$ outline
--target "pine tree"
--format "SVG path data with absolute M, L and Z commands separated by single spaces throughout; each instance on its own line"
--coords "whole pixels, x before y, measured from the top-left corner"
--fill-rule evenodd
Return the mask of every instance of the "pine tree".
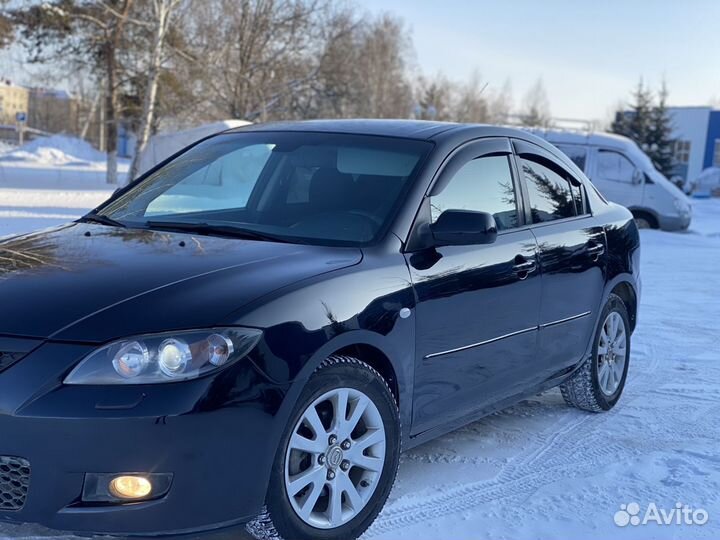
M 668 177 L 672 176 L 673 168 L 673 160 L 674 141 L 672 138 L 672 121 L 667 108 L 668 89 L 664 80 L 658 95 L 658 102 L 651 112 L 651 130 L 648 135 L 647 144 L 647 153 L 654 163 L 658 170 Z
M 651 91 L 645 87 L 642 78 L 633 94 L 633 101 L 630 106 L 631 111 L 617 111 L 616 118 L 611 127 L 612 132 L 625 136 L 633 140 L 645 151 L 652 124 L 653 97 Z
M 615 120 L 611 126 L 611 131 L 632 139 L 651 159 L 660 172 L 667 176 L 672 175 L 673 161 L 673 154 L 672 123 L 667 106 L 668 91 L 664 81 L 655 102 L 652 91 L 645 87 L 641 78 L 637 88 L 633 93 L 633 100 L 628 111 L 617 111 Z

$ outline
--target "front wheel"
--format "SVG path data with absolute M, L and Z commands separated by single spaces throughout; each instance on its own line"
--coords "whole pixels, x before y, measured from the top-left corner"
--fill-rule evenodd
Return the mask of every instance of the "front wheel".
M 277 453 L 266 500 L 267 512 L 247 528 L 257 538 L 284 538 L 288 540 L 344 540 L 357 538 L 372 524 L 387 499 L 397 473 L 400 445 L 399 413 L 395 400 L 387 384 L 377 371 L 354 357 L 335 356 L 329 358 L 311 377 L 291 418 Z
M 643 217 L 635 217 L 635 222 L 639 230 L 640 229 L 651 229 L 653 228 L 650 222 L 647 218 Z
M 568 380 L 561 385 L 561 392 L 567 404 L 582 409 L 595 412 L 607 411 L 615 406 L 623 391 L 628 372 L 630 349 L 630 328 L 627 310 L 621 298 L 616 295 L 611 294 L 602 312 L 596 334 L 591 356 L 579 370 Z

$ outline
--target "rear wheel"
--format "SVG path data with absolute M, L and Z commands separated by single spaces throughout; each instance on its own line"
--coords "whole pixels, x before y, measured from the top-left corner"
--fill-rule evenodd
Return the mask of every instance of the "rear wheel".
M 313 375 L 301 397 L 277 452 L 267 496 L 267 512 L 247 528 L 257 538 L 284 538 L 290 540 L 320 539 L 341 540 L 357 538 L 372 524 L 387 499 L 397 473 L 400 435 L 398 409 L 390 389 L 378 372 L 358 359 L 347 357 L 331 357 Z
M 561 385 L 561 391 L 566 404 L 582 409 L 595 412 L 606 411 L 615 406 L 623 391 L 628 371 L 630 348 L 630 326 L 627 310 L 621 298 L 612 293 L 600 317 L 600 322 L 595 335 L 595 340 L 591 356 L 579 370 L 567 381 Z

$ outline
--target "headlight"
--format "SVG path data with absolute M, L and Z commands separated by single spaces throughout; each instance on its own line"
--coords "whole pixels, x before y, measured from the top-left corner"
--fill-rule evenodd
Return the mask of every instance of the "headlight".
M 245 328 L 227 328 L 202 331 L 177 332 L 169 334 L 141 336 L 120 340 L 95 351 L 81 361 L 65 379 L 64 384 L 93 385 L 118 384 L 153 384 L 193 379 L 220 368 L 246 356 L 256 345 L 262 334 L 260 330 Z
M 673 201 L 675 207 L 679 214 L 689 214 L 690 212 L 690 205 L 685 201 L 681 199 L 677 198 L 676 197 Z

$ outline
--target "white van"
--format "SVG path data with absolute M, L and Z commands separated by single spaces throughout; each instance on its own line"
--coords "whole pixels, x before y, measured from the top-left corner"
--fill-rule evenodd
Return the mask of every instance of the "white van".
M 606 133 L 590 133 L 531 129 L 533 133 L 544 138 L 565 153 L 586 174 L 605 197 L 628 208 L 633 214 L 639 227 L 644 228 L 659 228 L 665 230 L 684 230 L 688 228 L 691 220 L 691 206 L 685 194 L 656 169 L 648 156 L 631 140 L 622 136 Z

